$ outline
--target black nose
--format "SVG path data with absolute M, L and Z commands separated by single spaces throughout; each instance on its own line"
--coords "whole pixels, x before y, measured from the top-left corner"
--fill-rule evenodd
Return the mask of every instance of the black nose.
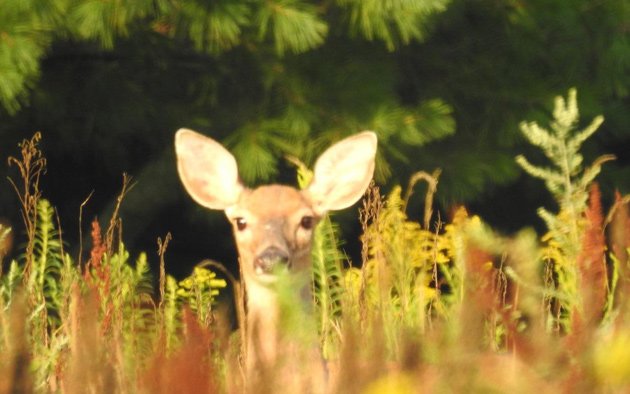
M 276 267 L 280 266 L 284 266 L 288 265 L 289 257 L 287 253 L 280 249 L 276 247 L 269 247 L 262 252 L 254 261 L 254 269 L 257 274 L 270 274 Z

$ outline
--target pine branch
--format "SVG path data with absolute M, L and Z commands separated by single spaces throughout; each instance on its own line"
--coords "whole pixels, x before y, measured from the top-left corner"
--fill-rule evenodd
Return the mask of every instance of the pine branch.
M 169 15 L 175 28 L 173 33 L 177 35 L 183 35 L 190 38 L 198 51 L 218 54 L 232 48 L 241 43 L 243 30 L 250 25 L 251 7 L 244 1 L 223 0 L 219 1 L 205 2 L 189 1 L 181 2 L 177 12 Z
M 80 39 L 97 41 L 104 49 L 112 49 L 117 38 L 128 36 L 131 27 L 139 21 L 151 17 L 156 17 L 156 10 L 163 10 L 165 6 L 163 0 L 156 2 L 152 0 L 118 1 L 83 0 L 74 3 L 73 7 L 69 9 L 64 22 L 67 28 Z
M 32 3 L 17 0 L 2 2 L 0 16 L 0 76 L 0 103 L 9 114 L 13 115 L 18 111 L 25 100 L 26 92 L 31 88 L 39 77 L 41 60 L 50 45 L 56 26 L 50 22 L 59 19 L 60 11 L 53 5 L 58 5 L 59 1 L 50 0 L 50 8 L 45 7 L 47 2 L 36 2 Z
M 337 0 L 340 5 L 348 9 L 350 16 L 350 27 L 352 32 L 361 35 L 370 41 L 375 40 L 383 41 L 390 52 L 401 45 L 405 45 L 414 40 L 422 40 L 424 37 L 428 18 L 432 15 L 445 10 L 449 0 L 429 0 L 417 1 L 395 0 L 386 1 L 376 0 Z
M 266 1 L 258 11 L 256 22 L 258 26 L 258 37 L 261 42 L 271 33 L 276 53 L 281 56 L 287 52 L 300 53 L 316 48 L 324 43 L 328 30 L 328 26 L 318 15 L 314 6 L 298 0 L 276 0 L 274 1 Z

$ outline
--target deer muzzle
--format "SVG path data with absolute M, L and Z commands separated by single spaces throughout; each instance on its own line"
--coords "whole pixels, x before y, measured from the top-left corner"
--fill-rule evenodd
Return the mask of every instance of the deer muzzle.
M 273 246 L 266 249 L 255 258 L 254 263 L 254 270 L 257 275 L 271 274 L 276 270 L 282 268 L 290 268 L 290 262 L 288 253 L 276 247 Z

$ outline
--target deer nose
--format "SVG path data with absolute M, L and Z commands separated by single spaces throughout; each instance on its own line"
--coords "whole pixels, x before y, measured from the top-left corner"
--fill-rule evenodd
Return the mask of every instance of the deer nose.
M 276 247 L 269 247 L 262 252 L 254 261 L 254 267 L 256 274 L 260 275 L 265 274 L 270 274 L 276 267 L 281 266 L 288 266 L 289 260 L 288 254 L 284 251 Z

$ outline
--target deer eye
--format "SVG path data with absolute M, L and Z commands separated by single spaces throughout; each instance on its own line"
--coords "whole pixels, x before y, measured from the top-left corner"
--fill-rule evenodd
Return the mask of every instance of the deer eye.
M 238 231 L 242 231 L 246 229 L 247 225 L 247 221 L 243 218 L 242 217 L 239 217 L 235 218 L 235 223 Z
M 312 229 L 315 223 L 315 221 L 314 217 L 310 216 L 303 216 L 300 222 L 300 226 L 304 229 L 308 230 Z

